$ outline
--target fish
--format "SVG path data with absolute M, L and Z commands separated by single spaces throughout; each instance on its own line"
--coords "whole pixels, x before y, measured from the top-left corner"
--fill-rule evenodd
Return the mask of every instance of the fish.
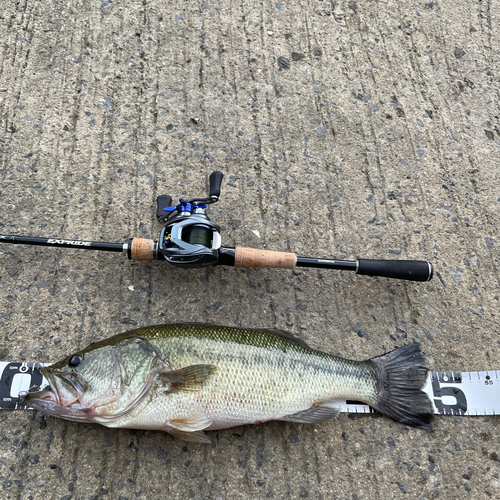
M 211 443 L 204 431 L 209 431 L 274 420 L 307 424 L 328 421 L 340 415 L 339 400 L 358 400 L 398 422 L 421 429 L 429 429 L 432 416 L 432 403 L 423 389 L 429 367 L 418 343 L 414 342 L 385 354 L 363 361 L 345 359 L 311 348 L 302 340 L 280 330 L 250 329 L 192 323 L 180 323 L 140 328 L 94 343 L 50 366 L 40 368 L 50 386 L 28 394 L 24 399 L 26 405 L 45 414 L 73 421 L 98 423 L 110 428 L 124 428 L 165 431 L 185 441 Z

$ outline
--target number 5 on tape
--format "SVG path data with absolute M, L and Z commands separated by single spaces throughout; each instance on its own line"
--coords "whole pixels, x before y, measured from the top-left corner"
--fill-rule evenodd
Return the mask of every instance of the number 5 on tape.
M 428 393 L 434 405 L 436 414 L 449 415 L 495 415 L 500 413 L 500 375 L 498 371 L 483 372 L 431 372 L 424 390 Z

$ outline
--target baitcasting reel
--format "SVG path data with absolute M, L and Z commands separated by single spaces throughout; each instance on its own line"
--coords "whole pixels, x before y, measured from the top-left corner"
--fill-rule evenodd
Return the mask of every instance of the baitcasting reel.
M 179 198 L 179 205 L 171 206 L 172 198 L 166 194 L 157 197 L 157 218 L 160 223 L 166 223 L 160 234 L 157 252 L 171 264 L 178 267 L 202 267 L 215 265 L 218 261 L 221 242 L 220 227 L 209 220 L 206 211 L 207 206 L 219 200 L 221 185 L 223 174 L 217 171 L 210 174 L 210 189 L 208 198 L 195 199 L 187 201 Z

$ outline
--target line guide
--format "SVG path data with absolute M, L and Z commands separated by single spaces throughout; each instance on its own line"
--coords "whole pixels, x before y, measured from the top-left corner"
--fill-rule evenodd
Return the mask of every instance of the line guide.
M 429 396 L 433 403 L 434 413 L 438 415 L 475 416 L 496 415 L 500 413 L 500 369 L 491 371 L 469 372 L 429 372 L 427 380 L 423 389 Z M 24 410 L 28 409 L 19 397 L 20 392 L 44 388 L 48 383 L 41 373 L 40 368 L 49 364 L 23 362 L 0 362 L 0 409 L 11 410 Z M 355 401 L 337 401 L 342 412 L 351 413 L 373 413 L 374 411 L 369 405 Z

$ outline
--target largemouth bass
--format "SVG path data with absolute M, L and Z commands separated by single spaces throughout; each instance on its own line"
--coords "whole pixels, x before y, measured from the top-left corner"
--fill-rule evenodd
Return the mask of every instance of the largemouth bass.
M 420 428 L 429 428 L 432 415 L 432 403 L 422 390 L 428 371 L 427 363 L 416 342 L 384 355 L 364 361 L 351 361 L 310 348 L 302 341 L 285 332 L 274 330 L 253 330 L 201 324 L 173 324 L 136 329 L 96 343 L 42 370 L 50 385 L 48 389 L 30 394 L 25 399 L 26 404 L 46 414 L 82 422 L 95 422 L 110 427 L 162 430 L 188 441 L 210 442 L 204 431 L 274 420 L 304 423 L 315 423 L 333 419 L 340 411 L 334 401 L 346 399 L 361 401 L 399 422 Z

